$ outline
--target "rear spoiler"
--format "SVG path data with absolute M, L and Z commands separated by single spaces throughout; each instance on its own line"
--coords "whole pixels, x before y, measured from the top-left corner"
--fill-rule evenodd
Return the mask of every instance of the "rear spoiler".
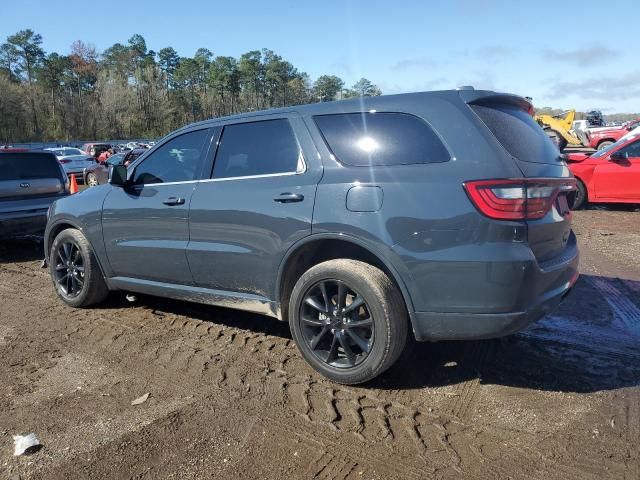
M 520 108 L 525 111 L 530 113 L 533 112 L 533 105 L 525 98 L 517 95 L 504 93 L 498 93 L 490 91 L 472 90 L 460 90 L 458 93 L 463 101 L 468 104 L 489 106 L 497 104 L 510 105 Z

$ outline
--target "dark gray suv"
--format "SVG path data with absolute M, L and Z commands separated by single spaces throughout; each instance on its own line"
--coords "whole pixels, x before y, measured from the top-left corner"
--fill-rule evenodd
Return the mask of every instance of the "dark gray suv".
M 167 136 L 127 168 L 114 166 L 108 183 L 54 203 L 46 230 L 45 247 L 55 291 L 69 305 L 83 307 L 99 302 L 114 290 L 138 292 L 257 312 L 289 322 L 294 339 L 305 359 L 318 371 L 337 382 L 351 384 L 367 381 L 389 368 L 401 354 L 410 328 L 417 340 L 478 339 L 512 334 L 549 312 L 568 293 L 577 278 L 578 252 L 567 201 L 576 184 L 558 151 L 531 116 L 531 104 L 518 96 L 485 91 L 457 90 L 365 98 L 251 113 L 192 124 Z

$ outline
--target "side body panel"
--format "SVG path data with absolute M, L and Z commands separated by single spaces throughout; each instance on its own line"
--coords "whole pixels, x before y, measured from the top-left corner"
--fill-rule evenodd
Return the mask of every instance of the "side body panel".
M 628 159 L 613 161 L 609 159 L 598 163 L 593 174 L 593 180 L 595 196 L 594 200 L 598 201 L 619 202 L 640 202 L 640 157 L 629 157 Z
M 185 253 L 189 238 L 189 211 L 192 195 L 205 167 L 200 163 L 200 170 L 194 173 L 195 179 L 187 181 L 133 185 L 122 188 L 113 188 L 105 199 L 103 207 L 102 224 L 105 247 L 111 268 L 116 276 L 134 278 L 185 285 L 193 285 L 193 279 Z M 182 131 L 178 134 L 169 136 L 140 158 L 129 171 L 129 178 L 133 175 L 137 166 L 147 159 L 153 161 L 154 151 L 190 131 Z M 202 162 L 207 163 L 213 132 L 210 128 L 191 129 L 191 132 L 203 132 L 206 137 L 200 152 Z
M 187 249 L 187 256 L 195 282 L 199 287 L 258 295 L 275 300 L 278 267 L 287 250 L 296 242 L 311 234 L 311 228 L 317 184 L 323 174 L 316 149 L 302 121 L 293 114 L 260 117 L 265 120 L 285 117 L 289 119 L 304 155 L 307 170 L 298 174 L 281 174 L 202 181 L 197 186 L 191 202 L 190 219 L 190 239 Z M 303 196 L 301 201 L 281 203 L 275 200 L 285 193 L 290 193 Z
M 188 212 L 191 196 L 194 190 L 195 182 L 176 185 L 162 184 L 133 189 L 113 188 L 105 200 L 102 219 L 106 251 L 111 267 L 116 275 L 120 276 L 170 282 L 180 284 L 192 284 L 193 280 L 185 256 L 185 250 L 189 239 Z M 184 204 L 169 207 L 163 203 L 170 197 L 184 198 Z

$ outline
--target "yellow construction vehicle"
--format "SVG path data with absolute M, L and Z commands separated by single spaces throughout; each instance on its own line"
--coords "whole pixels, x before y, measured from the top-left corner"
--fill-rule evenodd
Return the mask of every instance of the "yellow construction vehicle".
M 572 128 L 573 122 L 575 118 L 575 110 L 570 110 L 557 115 L 547 115 L 543 114 L 535 116 L 535 120 L 543 127 L 545 131 L 558 146 L 561 152 L 568 144 L 577 145 L 581 145 L 582 143 L 578 137 L 570 131 Z

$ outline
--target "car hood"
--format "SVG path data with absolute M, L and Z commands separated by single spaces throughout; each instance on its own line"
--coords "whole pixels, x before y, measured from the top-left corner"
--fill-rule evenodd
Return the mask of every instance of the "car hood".
M 618 131 L 624 128 L 622 127 L 624 126 L 618 126 L 614 127 L 590 127 L 586 130 L 590 133 L 600 133 L 614 131 Z

